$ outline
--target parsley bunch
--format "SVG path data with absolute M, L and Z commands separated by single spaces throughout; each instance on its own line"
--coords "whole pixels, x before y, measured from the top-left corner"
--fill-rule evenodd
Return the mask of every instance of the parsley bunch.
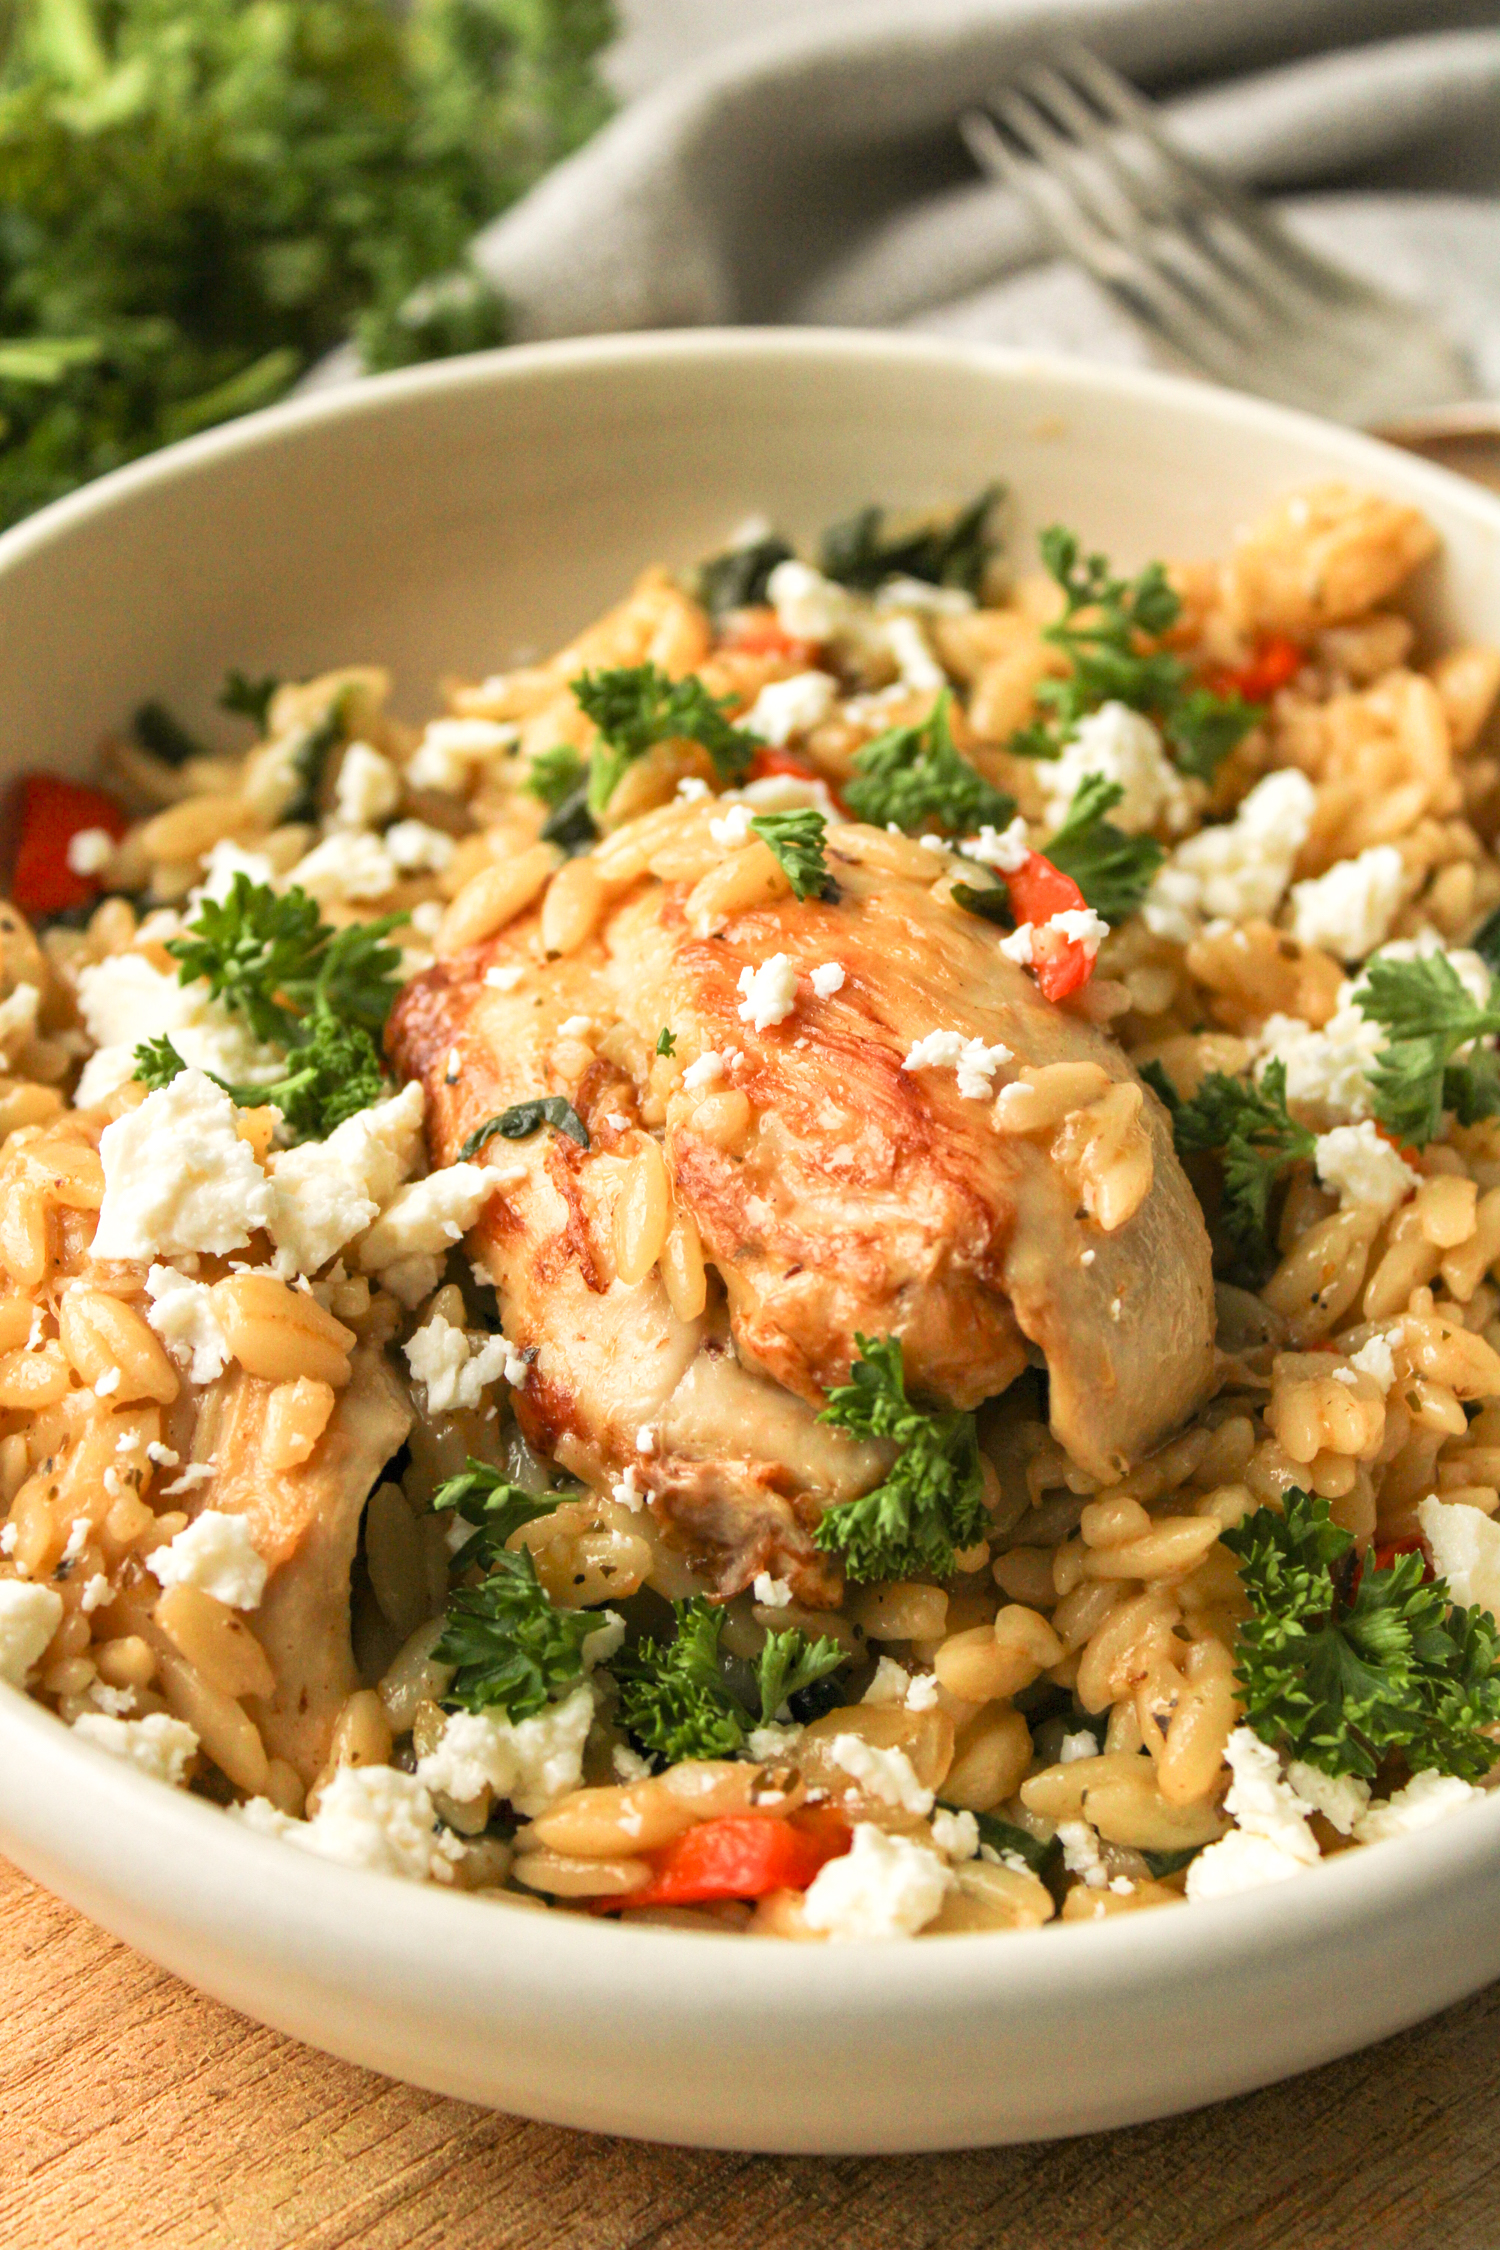
M 1180 770 L 1207 780 L 1260 717 L 1260 707 L 1192 685 L 1190 667 L 1172 651 L 1140 644 L 1159 641 L 1178 621 L 1182 606 L 1160 562 L 1151 562 L 1132 580 L 1117 578 L 1103 554 L 1082 555 L 1077 535 L 1057 525 L 1043 532 L 1040 543 L 1042 562 L 1065 596 L 1064 616 L 1043 630 L 1043 638 L 1063 653 L 1070 669 L 1063 678 L 1042 680 L 1036 693 L 1048 716 L 1015 734 L 1007 746 L 1013 754 L 1040 759 L 1058 758 L 1083 717 L 1111 700 L 1149 714 L 1159 723 Z
M 1124 797 L 1123 785 L 1092 773 L 1080 782 L 1061 826 L 1045 845 L 1045 855 L 1058 870 L 1075 880 L 1090 908 L 1113 925 L 1137 910 L 1166 854 L 1163 846 L 1149 836 L 1131 836 L 1105 817 Z
M 1265 1741 L 1329 1774 L 1373 1778 L 1383 1757 L 1400 1750 L 1414 1773 L 1433 1768 L 1477 1781 L 1495 1761 L 1498 1746 L 1483 1730 L 1500 1725 L 1500 1633 L 1486 1610 L 1454 1606 L 1445 1580 L 1425 1584 L 1421 1554 L 1398 1554 L 1388 1570 L 1352 1566 L 1352 1536 L 1331 1521 L 1328 1501 L 1292 1487 L 1284 1497 L 1284 1515 L 1263 1507 L 1221 1536 L 1235 1556 L 1252 1614 L 1238 1629 L 1238 1676 L 1247 1722 Z
M 1370 1070 L 1375 1115 L 1405 1142 L 1423 1146 L 1440 1132 L 1444 1110 L 1453 1110 L 1465 1126 L 1500 1110 L 1500 1069 L 1493 1051 L 1478 1046 L 1462 1063 L 1453 1059 L 1462 1046 L 1500 1032 L 1500 1009 L 1478 1007 L 1445 954 L 1437 952 L 1411 961 L 1371 960 L 1353 999 L 1364 1015 L 1382 1026 L 1388 1038 Z
M 858 1437 L 893 1440 L 899 1452 L 887 1478 L 870 1492 L 826 1509 L 815 1535 L 820 1548 L 841 1552 L 848 1577 L 857 1580 L 895 1578 L 926 1570 L 942 1577 L 952 1570 L 955 1550 L 974 1545 L 988 1527 L 974 1414 L 957 1411 L 925 1411 L 911 1404 L 906 1389 L 900 1338 L 855 1336 L 858 1352 L 848 1384 L 832 1390 L 821 1419 Z
M 855 779 L 843 787 L 843 799 L 856 818 L 875 826 L 895 825 L 914 834 L 930 821 L 949 834 L 969 835 L 984 825 L 1005 826 L 1016 811 L 1014 798 L 994 788 L 954 746 L 950 721 L 951 691 L 944 688 L 927 717 L 918 724 L 892 729 L 870 741 L 854 755 Z
M 1269 1199 L 1276 1184 L 1290 1164 L 1312 1158 L 1317 1137 L 1291 1117 L 1286 1103 L 1286 1065 L 1280 1060 L 1269 1063 L 1258 1082 L 1215 1072 L 1207 1074 L 1191 1101 L 1182 1101 L 1160 1063 L 1147 1064 L 1141 1073 L 1171 1113 L 1175 1145 L 1180 1155 L 1209 1152 L 1219 1156 L 1223 1174 L 1222 1217 L 1226 1230 L 1248 1262 L 1260 1269 L 1271 1259 Z
M 503 304 L 464 261 L 470 236 L 594 129 L 608 104 L 591 62 L 614 28 L 606 0 L 294 0 L 20 0 L 0 11 L 0 525 L 149 449 L 278 399 L 317 357 L 355 331 L 368 367 L 391 366 L 504 341 Z
M 967 506 L 945 518 L 890 537 L 885 534 L 886 510 L 869 504 L 824 532 L 818 565 L 823 575 L 858 590 L 873 590 L 890 577 L 902 576 L 979 594 L 987 565 L 998 545 L 990 521 L 1003 493 L 1003 486 L 991 483 Z
M 473 1535 L 454 1552 L 449 1568 L 459 1573 L 476 1564 L 492 1565 L 513 1533 L 521 1526 L 556 1509 L 560 1495 L 540 1495 L 505 1480 L 499 1470 L 470 1456 L 462 1470 L 439 1486 L 432 1501 L 435 1512 L 452 1512 L 473 1528 Z
M 777 534 L 768 534 L 708 559 L 699 565 L 690 582 L 695 597 L 716 621 L 741 608 L 763 605 L 767 600 L 770 576 L 779 563 L 793 558 L 793 550 L 788 542 Z
M 584 673 L 570 683 L 575 699 L 600 732 L 588 768 L 588 808 L 594 816 L 602 815 L 627 768 L 659 743 L 685 738 L 706 749 L 721 780 L 741 779 L 759 745 L 755 737 L 730 723 L 725 714 L 733 698 L 715 698 L 696 674 L 674 681 L 649 661 L 641 665 Z
M 647 1637 L 621 1651 L 611 1666 L 620 1690 L 620 1721 L 643 1749 L 667 1765 L 686 1759 L 727 1759 L 742 1753 L 754 1724 L 769 1725 L 792 1698 L 846 1661 L 846 1652 L 830 1637 L 807 1638 L 799 1629 L 768 1633 L 756 1667 L 759 1719 L 731 1689 L 719 1654 L 724 1612 L 701 1596 L 674 1603 L 675 1631 L 670 1642 Z
M 512 1723 L 534 1716 L 546 1708 L 554 1689 L 567 1686 L 584 1674 L 583 1648 L 601 1628 L 601 1618 L 591 1611 L 557 1609 L 540 1583 L 530 1550 L 499 1549 L 487 1558 L 490 1572 L 479 1586 L 459 1590 L 450 1597 L 441 1634 L 432 1651 L 435 1662 L 457 1667 L 444 1702 L 475 1712 L 498 1707 Z
M 755 815 L 750 822 L 751 830 L 768 845 L 787 876 L 797 899 L 820 898 L 836 892 L 825 858 L 826 819 L 815 808 L 807 807 L 784 812 Z
M 283 1077 L 265 1082 L 230 1082 L 211 1072 L 206 1073 L 240 1107 L 274 1104 L 299 1138 L 324 1139 L 347 1119 L 381 1099 L 384 1084 L 378 1053 L 367 1031 L 344 1022 L 320 1005 L 312 1015 L 310 1035 L 289 1052 Z M 168 1034 L 137 1046 L 134 1076 L 153 1091 L 167 1085 L 187 1066 Z

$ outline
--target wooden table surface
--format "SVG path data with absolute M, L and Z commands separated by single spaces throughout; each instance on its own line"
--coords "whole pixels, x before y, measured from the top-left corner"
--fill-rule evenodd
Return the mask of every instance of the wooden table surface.
M 0 2244 L 7 2250 L 346 2250 L 572 2250 L 767 2250 L 1308 2250 L 1498 2250 L 1500 2228 L 1500 1985 L 1413 2032 L 1280 2087 L 1177 2120 L 1084 2139 L 935 2157 L 818 2160 L 752 2157 L 639 2145 L 533 2125 L 399 2085 L 299 2046 L 193 1993 L 0 1864 Z

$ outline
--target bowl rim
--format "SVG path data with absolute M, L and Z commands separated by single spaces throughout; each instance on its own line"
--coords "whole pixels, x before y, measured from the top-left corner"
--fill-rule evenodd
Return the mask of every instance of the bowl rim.
M 252 1901 L 256 1918 L 305 1943 L 316 1931 L 343 1951 L 426 1975 L 461 1960 L 464 1985 L 520 1976 L 531 1988 L 566 1985 L 598 1968 L 611 1974 L 610 1995 L 698 2013 L 748 2001 L 759 2014 L 839 2002 L 886 2012 L 894 2005 L 965 2016 L 990 2001 L 1132 1992 L 1319 1946 L 1357 1919 L 1387 1920 L 1500 1867 L 1500 1794 L 1418 1833 L 1336 1856 L 1299 1879 L 1196 1905 L 1188 1917 L 1131 1914 L 1025 1931 L 956 1934 L 934 1948 L 861 1940 L 821 1946 L 740 1944 L 737 1934 L 629 1926 L 586 1915 L 506 1911 L 481 1897 L 382 1876 L 291 1849 L 73 1736 L 46 1707 L 0 1682 L 0 1831 L 78 1874 L 95 1866 L 97 1892 L 132 1898 L 107 1871 L 146 1875 L 177 1928 L 218 1929 L 228 1907 Z M 1356 430 L 1188 378 L 997 346 L 863 330 L 764 328 L 645 332 L 523 345 L 424 365 L 294 397 L 117 468 L 0 534 L 0 576 L 144 494 L 324 424 L 372 417 L 421 399 L 642 366 L 687 367 L 739 362 L 965 368 L 1079 398 L 1122 396 L 1233 428 L 1298 437 L 1379 484 L 1397 461 L 1402 489 L 1468 515 L 1500 541 L 1500 497 Z M 714 1947 L 712 1980 L 669 1974 L 697 1957 L 686 1938 Z M 112 1854 L 103 1841 L 113 1827 L 125 1842 Z

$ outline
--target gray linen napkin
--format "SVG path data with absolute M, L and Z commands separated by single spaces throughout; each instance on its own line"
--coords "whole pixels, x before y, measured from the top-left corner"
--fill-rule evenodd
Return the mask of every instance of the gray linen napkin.
M 753 36 L 710 45 L 637 101 L 476 240 L 478 262 L 514 303 L 519 339 L 716 323 L 892 325 L 1131 359 L 1147 356 L 1135 333 L 1084 278 L 1057 266 L 1025 209 L 1007 189 L 977 178 L 953 126 L 958 113 L 1023 59 L 1065 35 L 1082 39 L 1158 98 L 1187 143 L 1267 194 L 1314 190 L 1285 208 L 1321 248 L 1431 304 L 1475 357 L 1485 387 L 1500 392 L 1500 205 L 1476 199 L 1500 190 L 1500 39 L 1494 0 L 864 0 L 863 6 L 804 0 Z M 744 19 L 736 0 L 697 0 L 686 43 L 701 48 Z M 664 0 L 633 0 L 638 41 Z M 342 354 L 315 381 L 357 371 Z

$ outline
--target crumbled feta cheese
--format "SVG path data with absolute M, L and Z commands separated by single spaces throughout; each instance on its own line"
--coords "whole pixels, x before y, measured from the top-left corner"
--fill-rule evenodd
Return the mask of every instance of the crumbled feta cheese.
M 1085 1729 L 1063 1735 L 1058 1751 L 1058 1762 L 1065 1764 L 1097 1756 L 1099 1752 L 1099 1744 L 1094 1734 Z
M 112 1589 L 108 1577 L 101 1573 L 96 1573 L 86 1581 L 80 1599 L 80 1607 L 84 1614 L 91 1614 L 111 1599 Z
M 214 844 L 205 857 L 203 879 L 188 894 L 187 907 L 194 912 L 204 900 L 223 901 L 231 895 L 236 875 L 243 873 L 253 886 L 276 887 L 275 869 L 269 857 L 263 853 L 246 850 L 229 837 Z M 144 927 L 139 934 L 144 939 Z
M 894 1705 L 905 1703 L 912 1681 L 909 1671 L 893 1659 L 883 1655 L 877 1661 L 876 1670 L 861 1700 L 866 1703 Z
M 765 1607 L 782 1608 L 789 1606 L 794 1598 L 792 1586 L 787 1580 L 777 1578 L 768 1571 L 762 1571 L 754 1578 L 752 1591 L 755 1602 Z
M 199 1070 L 191 1067 L 105 1129 L 99 1145 L 106 1186 L 92 1249 L 95 1259 L 148 1261 L 194 1250 L 219 1254 L 246 1246 L 253 1230 L 268 1224 L 274 1206 L 271 1185 L 237 1128 L 238 1113 L 230 1097 Z
M 932 1811 L 934 1793 L 921 1785 L 906 1753 L 898 1748 L 884 1748 L 871 1744 L 852 1732 L 835 1735 L 829 1746 L 829 1762 L 849 1775 L 870 1797 L 920 1816 Z
M 411 909 L 411 924 L 419 934 L 434 939 L 443 920 L 445 909 L 439 900 L 426 900 L 419 903 Z
M 503 963 L 494 966 L 485 971 L 484 981 L 487 986 L 505 993 L 514 990 L 526 973 L 524 965 L 516 963 Z
M 284 1275 L 316 1272 L 366 1228 L 393 1199 L 420 1157 L 425 1098 L 420 1081 L 412 1081 L 397 1095 L 357 1113 L 336 1128 L 326 1140 L 305 1142 L 271 1158 L 271 1179 L 274 1201 L 270 1230 L 278 1251 L 277 1269 Z
M 618 1743 L 611 1747 L 611 1768 L 619 1782 L 626 1784 L 649 1778 L 652 1770 L 649 1762 L 624 1743 Z
M 1429 1769 L 1417 1773 L 1409 1783 L 1388 1801 L 1374 1801 L 1353 1828 L 1354 1839 L 1361 1844 L 1371 1844 L 1410 1835 L 1428 1827 L 1483 1796 L 1484 1792 L 1461 1778 Z
M 136 1046 L 166 1033 L 189 1066 L 232 1081 L 253 1083 L 281 1076 L 284 1066 L 276 1051 L 260 1042 L 221 1004 L 212 999 L 205 980 L 181 986 L 174 974 L 162 974 L 140 953 L 126 952 L 84 967 L 78 974 L 79 1005 L 84 1027 L 97 1050 L 86 1062 L 76 1094 L 77 1107 L 88 1108 L 102 1101 L 134 1075 Z
M 1109 701 L 1081 719 L 1058 760 L 1037 764 L 1036 774 L 1046 800 L 1047 817 L 1052 827 L 1061 824 L 1082 780 L 1094 774 L 1121 785 L 1125 794 L 1109 815 L 1110 820 L 1129 835 L 1143 833 L 1164 824 L 1175 832 L 1190 826 L 1203 792 L 1192 788 L 1165 754 L 1160 734 L 1149 718 L 1117 701 Z
M 946 674 L 934 655 L 926 631 L 917 617 L 897 613 L 887 618 L 880 629 L 881 638 L 895 664 L 901 685 L 914 693 L 939 693 L 947 684 Z
M 75 1719 L 71 1732 L 152 1777 L 176 1787 L 185 1785 L 187 1770 L 200 1745 L 197 1734 L 187 1723 L 159 1712 L 138 1720 L 86 1713 Z
M 1380 1135 L 1374 1121 L 1366 1120 L 1358 1124 L 1341 1126 L 1316 1138 L 1315 1165 L 1319 1181 L 1339 1194 L 1341 1208 L 1366 1207 L 1386 1217 L 1417 1187 L 1415 1175 L 1396 1149 Z
M 9 1061 L 35 1036 L 40 1000 L 39 988 L 23 980 L 0 1003 L 0 1055 Z
M 1003 831 L 988 825 L 982 827 L 977 836 L 961 840 L 957 847 L 960 854 L 979 864 L 992 867 L 1002 873 L 1016 873 L 1031 855 L 1026 821 L 1018 814 Z
M 464 1803 L 475 1799 L 487 1785 L 497 1798 L 507 1800 L 526 1817 L 537 1817 L 558 1797 L 580 1785 L 583 1748 L 595 1715 L 593 1690 L 582 1683 L 565 1698 L 532 1717 L 512 1724 L 496 1711 L 451 1714 L 435 1749 L 419 1761 L 416 1774 L 424 1785 Z
M 638 1426 L 635 1440 L 637 1451 L 643 1454 L 650 1455 L 656 1451 L 657 1441 L 655 1430 L 650 1424 Z
M 425 1386 L 429 1414 L 449 1413 L 459 1409 L 478 1409 L 488 1387 L 505 1375 L 511 1349 L 504 1337 L 471 1335 L 436 1312 L 402 1347 L 415 1378 Z
M 1308 1807 L 1281 1777 L 1279 1756 L 1243 1724 L 1231 1731 L 1224 1754 L 1234 1777 L 1225 1799 L 1225 1808 L 1240 1830 L 1267 1838 L 1281 1850 L 1309 1866 L 1319 1859 L 1318 1847 L 1304 1818 Z
M 1477 1008 L 1488 1007 L 1492 983 L 1491 974 L 1482 957 L 1469 948 L 1447 948 L 1436 931 L 1426 930 L 1416 937 L 1392 941 L 1379 948 L 1373 958 L 1384 961 L 1407 962 L 1427 958 L 1442 953 Z M 1351 996 L 1365 974 L 1363 969 L 1339 997 Z
M 96 1380 L 93 1387 L 96 1396 L 102 1399 L 111 1396 L 119 1390 L 121 1379 L 121 1369 L 117 1366 L 112 1366 L 105 1369 Z
M 739 723 L 750 733 L 773 746 L 782 747 L 795 736 L 810 733 L 826 720 L 837 698 L 837 682 L 823 671 L 807 671 L 763 686 L 751 709 Z
M 289 880 L 321 903 L 373 900 L 384 897 L 397 884 L 397 871 L 381 839 L 365 829 L 335 830 L 293 867 Z
M 101 827 L 88 827 L 75 831 L 69 838 L 65 855 L 67 868 L 76 875 L 87 878 L 100 873 L 108 864 L 115 850 L 115 840 L 109 831 Z
M 366 743 L 357 740 L 347 746 L 338 769 L 333 819 L 342 828 L 370 828 L 395 809 L 400 797 L 400 777 L 390 761 Z
M 495 1189 L 495 1175 L 480 1164 L 458 1163 L 398 1189 L 357 1247 L 357 1261 L 363 1271 L 381 1273 L 412 1257 L 440 1256 L 463 1236 Z
M 1307 1861 L 1283 1849 L 1275 1840 L 1263 1835 L 1236 1829 L 1198 1853 L 1188 1866 L 1185 1894 L 1191 1903 L 1200 1903 L 1250 1890 L 1305 1873 Z
M 394 824 L 384 832 L 383 843 L 392 864 L 402 872 L 430 871 L 441 872 L 451 863 L 456 849 L 455 839 L 443 830 L 417 819 L 407 819 Z M 413 913 L 413 925 L 421 930 L 423 926 L 417 919 L 422 910 L 419 906 Z
M 611 1499 L 633 1513 L 639 1512 L 645 1504 L 645 1489 L 641 1482 L 636 1464 L 632 1463 L 627 1465 L 621 1476 L 611 1484 Z
M 430 721 L 405 773 L 410 787 L 449 794 L 465 791 L 473 768 L 514 747 L 520 738 L 517 727 L 478 718 L 446 717 Z
M 215 1466 L 209 1462 L 190 1463 L 175 1481 L 163 1488 L 163 1496 L 167 1497 L 178 1494 L 192 1491 L 213 1481 L 217 1473 Z
M 16 1687 L 24 1687 L 28 1675 L 45 1651 L 62 1620 L 64 1604 L 53 1588 L 14 1581 L 0 1581 L 0 1680 Z
M 1100 945 L 1109 932 L 1109 924 L 1090 908 L 1064 910 L 1052 916 L 1044 927 L 1047 931 L 1057 933 L 1069 942 L 1080 944 L 1091 958 L 1096 954 Z
M 0 1529 L 0 1554 L 8 1557 L 13 1555 L 19 1538 L 19 1527 L 14 1521 L 7 1521 Z
M 179 1464 L 180 1455 L 170 1447 L 157 1440 L 150 1440 L 146 1447 L 147 1458 L 157 1466 L 174 1467 Z
M 818 966 L 812 970 L 809 980 L 814 994 L 821 999 L 828 999 L 841 990 L 846 980 L 846 971 L 840 963 L 827 963 Z
M 966 1861 L 978 1856 L 980 1838 L 977 1819 L 970 1810 L 951 1811 L 945 1808 L 940 1808 L 933 1813 L 931 1827 L 934 1843 L 951 1861 Z
M 675 794 L 677 799 L 682 802 L 693 803 L 702 801 L 712 794 L 708 783 L 699 776 L 684 776 L 678 781 Z
M 710 1049 L 688 1066 L 683 1075 L 684 1089 L 694 1091 L 715 1083 L 725 1075 L 725 1058 L 719 1053 Z
M 1396 1378 L 1396 1370 L 1390 1335 L 1374 1335 L 1350 1357 L 1350 1366 L 1371 1376 L 1384 1392 L 1389 1392 Z
M 935 1031 L 913 1042 L 901 1067 L 908 1072 L 932 1068 L 953 1068 L 957 1075 L 957 1091 L 965 1099 L 985 1100 L 994 1092 L 993 1079 L 998 1070 L 1013 1058 L 1011 1050 L 1001 1043 L 990 1045 L 977 1038 L 967 1039 L 957 1032 Z
M 165 1265 L 153 1264 L 148 1271 L 146 1286 L 150 1303 L 146 1315 L 149 1325 L 165 1343 L 172 1358 L 195 1384 L 209 1384 L 221 1374 L 230 1356 L 229 1345 L 215 1313 L 209 1286 Z
M 905 1700 L 907 1708 L 915 1712 L 937 1708 L 940 1698 L 940 1684 L 934 1672 L 914 1675 L 906 1691 Z
M 969 613 L 976 607 L 975 596 L 962 587 L 942 586 L 896 573 L 883 581 L 873 595 L 873 606 L 878 615 L 904 609 L 927 615 L 955 616 Z
M 779 952 L 757 967 L 741 969 L 737 990 L 743 995 L 738 1011 L 739 1018 L 759 1032 L 783 1022 L 795 1006 L 798 984 L 797 972 L 789 956 Z
M 1453 1601 L 1463 1608 L 1478 1604 L 1500 1620 L 1500 1523 L 1466 1503 L 1442 1501 L 1434 1495 L 1425 1498 L 1416 1510 L 1419 1527 L 1432 1556 L 1436 1573 L 1447 1581 Z
M 519 1350 L 502 1337 L 505 1353 L 502 1371 L 505 1382 L 514 1389 L 523 1389 L 529 1377 L 531 1363 L 524 1351 Z
M 1380 1025 L 1367 1019 L 1355 1005 L 1342 1005 L 1320 1030 L 1298 1019 L 1276 1013 L 1265 1021 L 1256 1045 L 1259 1064 L 1278 1059 L 1286 1066 L 1286 1098 L 1355 1119 L 1369 1115 L 1372 1093 L 1369 1073 L 1386 1040 Z
M 252 1610 L 260 1605 L 268 1575 L 267 1565 L 257 1550 L 246 1517 L 206 1509 L 165 1545 L 147 1555 L 147 1566 L 164 1588 L 186 1585 L 197 1587 L 233 1609 Z
M 1292 1760 L 1287 1766 L 1287 1783 L 1300 1801 L 1328 1820 L 1339 1834 L 1350 1835 L 1367 1808 L 1370 1798 L 1370 1784 L 1355 1775 L 1331 1776 L 1302 1761 Z
M 850 1852 L 824 1863 L 804 1896 L 803 1915 L 808 1927 L 825 1932 L 831 1940 L 888 1939 L 914 1935 L 936 1917 L 954 1880 L 950 1866 L 935 1852 L 903 1835 L 887 1834 L 869 1821 L 855 1825 Z
M 1104 1889 L 1108 1880 L 1108 1872 L 1101 1853 L 1097 1833 L 1087 1821 L 1076 1819 L 1059 1822 L 1056 1835 L 1063 1848 L 1065 1868 L 1080 1877 L 1087 1888 Z
M 1401 904 L 1406 886 L 1405 862 L 1395 845 L 1376 845 L 1349 859 L 1339 861 L 1321 876 L 1294 884 L 1290 893 L 1291 931 L 1298 942 L 1323 948 L 1345 962 L 1358 962 L 1382 943 Z
M 339 1864 L 413 1881 L 450 1880 L 453 1863 L 462 1855 L 463 1840 L 437 1828 L 437 1818 L 428 1788 L 417 1778 L 384 1765 L 344 1766 L 338 1768 L 322 1790 L 315 1816 L 307 1822 L 286 1817 L 262 1797 L 228 1810 L 252 1829 Z
M 1266 775 L 1243 799 L 1232 821 L 1206 827 L 1180 845 L 1156 876 L 1141 911 L 1150 932 L 1186 944 L 1196 936 L 1201 918 L 1224 918 L 1236 921 L 1272 917 L 1282 901 L 1298 853 L 1309 831 L 1317 795 L 1310 780 L 1295 768 Z
M 1022 967 L 1033 966 L 1035 927 L 1030 921 L 1023 921 L 1008 935 L 1000 940 L 998 949 L 1003 956 Z
M 60 1557 L 60 1568 L 69 1566 L 79 1558 L 91 1535 L 93 1527 L 88 1516 L 74 1517 L 70 1525 L 68 1536 Z
M 89 1700 L 96 1710 L 112 1718 L 124 1717 L 135 1709 L 137 1700 L 135 1689 L 129 1688 L 112 1688 L 97 1678 L 90 1682 L 87 1692 Z
M 805 563 L 789 559 L 777 565 L 770 574 L 766 590 L 782 631 L 792 637 L 821 644 L 864 623 L 863 606 L 838 582 L 828 579 Z
M 734 803 L 724 815 L 711 819 L 709 825 L 711 839 L 723 848 L 732 849 L 742 846 L 752 840 L 752 820 L 754 816 L 749 806 L 743 803 Z
M 759 1764 L 777 1765 L 785 1762 L 801 1738 L 804 1729 L 794 1724 L 780 1724 L 772 1722 L 750 1730 L 747 1739 L 747 1748 L 752 1759 Z

